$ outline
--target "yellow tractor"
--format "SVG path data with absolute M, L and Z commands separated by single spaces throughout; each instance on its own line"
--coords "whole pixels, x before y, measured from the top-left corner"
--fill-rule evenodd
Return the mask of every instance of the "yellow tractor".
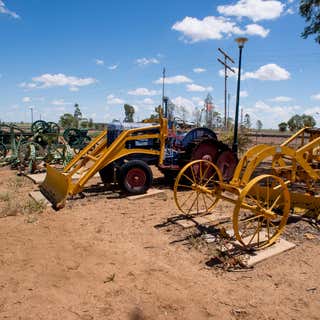
M 146 192 L 152 182 L 152 172 L 149 165 L 156 165 L 168 180 L 175 178 L 181 168 L 187 163 L 196 159 L 208 159 L 219 166 L 226 181 L 230 179 L 238 161 L 236 156 L 227 145 L 218 140 L 216 134 L 208 128 L 195 128 L 187 132 L 177 133 L 172 129 L 168 130 L 168 120 L 160 115 L 157 124 L 135 123 L 112 123 L 108 125 L 107 129 L 94 139 L 72 159 L 62 171 L 48 165 L 46 178 L 40 189 L 50 202 L 57 208 L 63 207 L 68 196 L 73 196 L 82 191 L 87 183 L 98 172 L 104 184 L 117 183 L 126 194 L 140 194 Z
M 159 165 L 163 164 L 165 149 L 165 143 L 167 135 L 167 119 L 161 118 L 159 124 L 125 130 L 119 133 L 112 142 L 108 142 L 107 135 L 107 130 L 102 132 L 74 157 L 62 171 L 59 171 L 53 167 L 47 164 L 47 172 L 45 180 L 40 186 L 41 191 L 53 205 L 54 207 L 58 209 L 63 207 L 68 196 L 75 195 L 82 191 L 89 179 L 99 172 L 103 181 L 107 182 L 111 180 L 114 174 L 119 174 L 118 179 L 122 187 L 132 194 L 144 193 L 149 187 L 152 181 L 152 175 L 148 165 L 141 157 L 152 157 L 157 159 Z M 114 164 L 117 160 L 121 160 L 121 166 L 118 173 L 115 172 Z M 150 142 L 152 146 L 150 149 Z

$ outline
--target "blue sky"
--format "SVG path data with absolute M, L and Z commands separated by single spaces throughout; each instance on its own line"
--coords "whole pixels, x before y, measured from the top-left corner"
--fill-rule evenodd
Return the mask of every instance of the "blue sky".
M 30 121 L 30 106 L 34 107 L 34 115 L 49 121 L 57 121 L 64 112 L 73 112 L 73 103 L 78 103 L 84 115 L 99 123 L 124 118 L 123 102 L 136 106 L 136 120 L 140 120 L 149 115 L 161 101 L 161 84 L 157 83 L 162 74 L 162 68 L 166 66 L 167 74 L 166 95 L 179 106 L 184 106 L 188 111 L 188 118 L 192 121 L 194 109 L 203 107 L 203 100 L 210 91 L 217 111 L 223 112 L 224 82 L 221 72 L 221 66 L 217 61 L 219 46 L 238 62 L 238 48 L 234 39 L 240 36 L 249 37 L 243 52 L 243 67 L 240 104 L 244 113 L 249 113 L 254 127 L 258 119 L 262 121 L 264 128 L 276 128 L 278 123 L 288 120 L 292 115 L 305 113 L 313 115 L 320 126 L 320 89 L 319 85 L 320 63 L 320 48 L 312 38 L 305 40 L 300 37 L 306 22 L 298 15 L 298 0 L 260 0 L 218 1 L 209 0 L 195 1 L 169 0 L 158 1 L 144 0 L 131 1 L 101 0 L 57 0 L 53 1 L 35 0 L 0 0 L 0 36 L 2 40 L 0 66 L 0 119 L 7 121 Z M 230 116 L 235 108 L 236 77 L 229 77 Z

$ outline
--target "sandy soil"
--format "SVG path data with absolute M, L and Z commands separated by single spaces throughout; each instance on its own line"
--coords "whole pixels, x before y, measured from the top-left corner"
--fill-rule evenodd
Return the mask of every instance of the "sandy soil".
M 1 179 L 0 186 L 0 208 L 3 217 L 0 221 L 0 319 L 81 319 L 85 320 L 98 319 L 259 319 L 320 319 L 320 287 L 319 272 L 320 258 L 319 235 L 315 230 L 313 239 L 307 239 L 303 236 L 296 238 L 297 248 L 257 265 L 254 269 L 229 272 L 216 268 L 208 268 L 206 263 L 211 256 L 182 240 L 184 232 L 172 225 L 161 228 L 155 228 L 177 213 L 170 188 L 165 190 L 165 195 L 133 201 L 126 199 L 111 198 L 107 193 L 87 194 L 87 198 L 70 201 L 65 208 L 57 212 L 48 207 L 40 214 L 28 204 L 27 191 L 36 187 L 25 178 L 16 179 L 15 172 L 0 168 Z M 5 218 L 8 206 L 8 197 L 20 204 Z M 229 206 L 220 206 L 221 211 L 231 211 Z

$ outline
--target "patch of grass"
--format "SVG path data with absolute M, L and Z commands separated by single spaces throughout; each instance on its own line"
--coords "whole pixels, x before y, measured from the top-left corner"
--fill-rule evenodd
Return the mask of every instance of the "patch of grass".
M 10 194 L 8 192 L 2 195 L 1 194 L 1 199 L 3 202 L 3 206 L 1 206 L 0 211 L 0 217 L 13 216 L 15 216 L 19 214 L 25 214 L 29 215 L 34 214 L 39 214 L 43 212 L 46 207 L 46 205 L 42 202 L 38 203 L 33 200 L 34 199 L 26 198 L 18 199 L 16 198 L 14 193 Z
M 5 201 L 9 201 L 10 196 L 8 192 L 3 192 L 5 193 L 0 193 L 0 201 L 7 202 Z
M 1 217 L 10 216 L 15 216 L 21 211 L 20 202 L 16 201 L 9 196 L 5 202 L 4 206 L 1 208 L 0 215 Z
M 40 201 L 41 202 L 37 202 L 32 199 L 28 199 L 25 203 L 23 207 L 23 213 L 30 214 L 38 213 L 36 214 L 38 214 L 43 212 L 46 206 L 44 202 Z
M 16 176 L 16 177 L 9 179 L 8 183 L 7 184 L 9 188 L 15 191 L 24 186 L 25 186 L 25 178 L 20 176 Z

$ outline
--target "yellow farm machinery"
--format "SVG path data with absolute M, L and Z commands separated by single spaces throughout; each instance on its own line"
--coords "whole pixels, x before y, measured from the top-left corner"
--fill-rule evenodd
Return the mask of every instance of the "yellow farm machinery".
M 104 184 L 117 183 L 124 192 L 130 194 L 140 194 L 146 192 L 152 183 L 152 172 L 149 166 L 154 164 L 167 178 L 174 178 L 185 164 L 196 159 L 207 159 L 217 164 L 222 171 L 225 178 L 229 179 L 232 175 L 238 161 L 237 158 L 227 146 L 218 140 L 214 132 L 207 128 L 195 128 L 184 134 L 176 134 L 168 131 L 168 122 L 166 118 L 160 117 L 159 124 L 149 125 L 151 124 L 133 123 L 120 124 L 114 123 L 108 125 L 107 129 L 94 139 L 84 148 L 60 171 L 47 164 L 47 173 L 45 181 L 40 187 L 42 192 L 57 209 L 63 207 L 68 196 L 73 196 L 83 191 L 87 183 L 96 173 L 100 174 L 101 179 Z
M 276 241 L 284 229 L 290 212 L 307 213 L 318 220 L 320 209 L 320 129 L 303 128 L 279 146 L 257 145 L 248 150 L 240 160 L 234 172 L 232 179 L 228 182 L 224 181 L 221 171 L 214 163 L 203 159 L 192 161 L 182 169 L 176 179 L 174 187 L 174 198 L 177 206 L 182 213 L 188 216 L 203 215 L 210 213 L 220 200 L 224 200 L 234 204 L 232 220 L 235 239 L 246 249 L 252 250 L 267 247 Z

